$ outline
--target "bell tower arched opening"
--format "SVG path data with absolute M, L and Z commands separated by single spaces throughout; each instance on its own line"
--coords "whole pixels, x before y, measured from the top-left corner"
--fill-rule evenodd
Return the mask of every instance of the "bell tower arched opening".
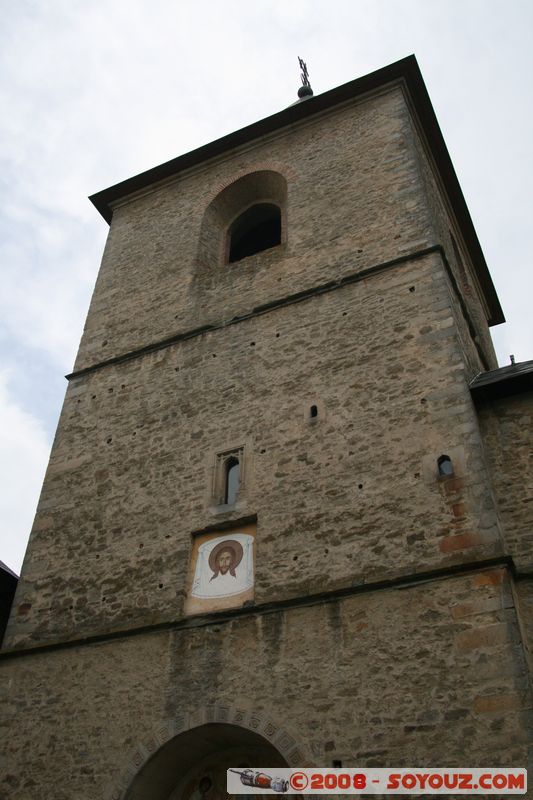
M 253 205 L 237 217 L 228 230 L 228 262 L 233 262 L 275 246 L 281 243 L 281 209 L 273 203 L 258 203 Z
M 197 255 L 197 269 L 216 269 L 270 249 L 285 242 L 287 237 L 286 213 L 287 209 L 287 180 L 281 173 L 271 170 L 259 170 L 245 174 L 227 186 L 214 197 L 205 210 L 201 224 Z

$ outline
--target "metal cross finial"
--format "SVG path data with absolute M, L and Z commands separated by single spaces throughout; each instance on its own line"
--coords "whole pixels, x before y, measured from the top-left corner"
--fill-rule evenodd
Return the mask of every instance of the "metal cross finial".
M 301 80 L 303 86 L 311 87 L 309 79 L 309 76 L 306 63 L 299 57 L 298 58 L 301 71 Z

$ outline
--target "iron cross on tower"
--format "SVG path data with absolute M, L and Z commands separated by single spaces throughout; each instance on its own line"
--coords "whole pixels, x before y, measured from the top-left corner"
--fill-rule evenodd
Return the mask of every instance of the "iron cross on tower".
M 298 97 L 301 99 L 312 96 L 313 95 L 313 91 L 311 87 L 309 79 L 309 75 L 306 63 L 299 57 L 298 58 L 301 71 L 301 79 L 302 85 L 298 91 Z

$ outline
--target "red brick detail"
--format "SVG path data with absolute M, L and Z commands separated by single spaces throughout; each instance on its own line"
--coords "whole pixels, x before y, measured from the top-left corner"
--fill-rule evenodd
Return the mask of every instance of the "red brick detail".
M 460 502 L 452 505 L 452 510 L 455 517 L 464 517 L 465 515 L 465 507 L 464 503 Z
M 497 585 L 503 583 L 505 572 L 501 569 L 498 569 L 482 572 L 475 576 L 474 581 L 474 586 L 477 587 Z
M 247 167 L 234 172 L 228 177 L 224 181 L 220 181 L 205 199 L 202 204 L 206 209 L 222 191 L 245 176 L 258 172 L 270 171 L 280 173 L 289 183 L 289 179 L 294 181 L 298 177 L 296 172 L 289 166 L 273 160 L 269 160 L 260 162 L 250 163 Z
M 479 713 L 493 713 L 498 712 L 513 711 L 521 709 L 523 705 L 521 698 L 515 694 L 500 694 L 498 695 L 488 695 L 476 697 L 474 701 L 474 710 Z
M 484 539 L 479 533 L 468 532 L 458 535 L 448 536 L 442 539 L 440 543 L 440 550 L 444 553 L 448 553 L 480 545 L 484 543 Z

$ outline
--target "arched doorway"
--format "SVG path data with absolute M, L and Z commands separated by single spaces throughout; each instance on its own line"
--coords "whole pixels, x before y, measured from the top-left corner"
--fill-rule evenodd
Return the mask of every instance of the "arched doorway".
M 234 725 L 223 723 L 208 723 L 179 734 L 165 744 L 142 766 L 127 790 L 123 800 L 226 800 L 226 770 L 230 767 L 251 767 L 268 768 L 288 766 L 286 761 L 272 744 L 256 732 Z M 244 795 L 239 795 L 240 800 L 244 800 Z

